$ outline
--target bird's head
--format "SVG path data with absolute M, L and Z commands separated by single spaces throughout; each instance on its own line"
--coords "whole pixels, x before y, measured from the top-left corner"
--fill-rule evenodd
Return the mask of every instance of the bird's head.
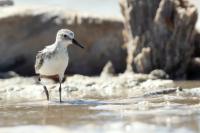
M 71 30 L 66 29 L 62 29 L 57 32 L 56 41 L 60 43 L 62 44 L 60 45 L 65 45 L 66 47 L 72 44 L 74 44 L 82 48 L 84 48 L 84 46 L 82 45 L 75 39 L 74 34 Z

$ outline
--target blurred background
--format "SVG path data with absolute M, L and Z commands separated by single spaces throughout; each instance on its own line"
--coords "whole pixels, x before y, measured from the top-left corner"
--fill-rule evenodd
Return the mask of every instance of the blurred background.
M 78 132 L 82 131 L 95 133 L 96 132 L 127 132 L 146 133 L 147 129 L 151 133 L 200 133 L 200 123 L 200 90 L 200 21 L 199 17 L 200 7 L 200 0 L 0 0 L 0 133 L 20 133 L 33 131 L 40 133 L 47 133 L 51 132 L 55 133 Z M 69 47 L 70 62 L 66 72 L 68 76 L 66 81 L 62 85 L 63 88 L 62 93 L 63 103 L 58 102 L 58 85 L 48 79 L 45 83 L 50 93 L 50 101 L 46 101 L 45 93 L 35 74 L 34 67 L 36 53 L 41 50 L 47 45 L 54 43 L 57 31 L 62 28 L 67 28 L 74 31 L 76 39 L 84 45 L 86 49 L 81 49 L 74 46 Z M 189 81 L 192 79 L 198 79 L 195 81 Z
M 86 50 L 81 50 L 74 47 L 70 47 L 70 61 L 69 66 L 66 72 L 68 74 L 99 75 L 102 71 L 104 67 L 108 62 L 112 63 L 114 71 L 117 74 L 127 71 L 142 73 L 149 73 L 156 69 L 160 69 L 166 72 L 174 79 L 195 79 L 199 78 L 200 72 L 200 61 L 199 57 L 200 49 L 199 39 L 200 23 L 197 18 L 198 14 L 197 10 L 200 9 L 200 2 L 197 0 L 188 1 L 182 0 L 161 2 L 160 0 L 156 0 L 150 4 L 143 1 L 134 3 L 128 0 L 69 0 L 42 0 L 38 1 L 30 0 L 0 0 L 0 72 L 4 73 L 9 71 L 13 71 L 24 76 L 30 76 L 35 74 L 34 67 L 35 56 L 39 50 L 54 42 L 56 32 L 62 28 L 68 28 L 74 31 L 78 40 L 86 46 Z M 129 11 L 129 7 L 135 6 L 140 8 L 134 8 Z M 162 25 L 158 23 L 165 21 Z M 194 8 L 189 7 L 193 4 Z M 145 24 L 150 25 L 145 27 Z M 176 51 L 171 50 L 176 48 Z M 179 28 L 183 30 L 178 31 Z M 185 15 L 185 17 L 179 17 Z
M 16 6 L 42 6 L 40 7 L 49 6 L 56 7 L 65 9 L 73 11 L 76 11 L 88 13 L 92 13 L 98 15 L 109 16 L 122 17 L 121 12 L 120 14 L 120 10 L 119 1 L 117 0 L 102 0 L 104 1 L 96 0 L 57 0 L 59 1 L 54 0 L 48 1 L 50 0 L 41 0 L 40 2 L 32 0 L 16 0 L 14 1 Z
M 87 47 L 83 50 L 71 47 L 69 68 L 67 71 L 68 74 L 73 74 L 75 73 L 87 75 L 99 75 L 107 61 L 112 61 L 113 64 L 117 73 L 125 71 L 126 61 L 126 50 L 122 48 L 123 43 L 122 30 L 123 29 L 122 16 L 120 13 L 120 8 L 117 0 L 100 1 L 96 0 L 81 0 L 69 1 L 71 0 L 51 1 L 43 0 L 39 2 L 37 1 L 31 1 L 19 0 L 13 1 L 1 0 L 6 5 L 1 7 L 1 16 L 0 41 L 1 57 L 5 57 L 0 59 L 0 72 L 14 71 L 21 75 L 29 76 L 35 74 L 33 66 L 34 66 L 35 56 L 37 52 L 46 46 L 54 42 L 56 33 L 60 28 L 68 28 L 74 31 L 77 39 Z

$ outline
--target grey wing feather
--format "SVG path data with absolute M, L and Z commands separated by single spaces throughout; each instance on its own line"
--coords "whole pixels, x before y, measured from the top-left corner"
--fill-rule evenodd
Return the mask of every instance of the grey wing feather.
M 40 50 L 36 56 L 35 69 L 36 73 L 38 73 L 39 69 L 40 69 L 44 62 L 44 59 L 49 59 L 55 54 L 56 50 L 56 49 L 55 45 L 50 45 L 48 46 L 44 49 L 41 51 Z
M 41 67 L 44 61 L 44 54 L 45 53 L 39 52 L 38 53 L 36 56 L 35 69 L 36 73 L 38 73 L 38 71 Z

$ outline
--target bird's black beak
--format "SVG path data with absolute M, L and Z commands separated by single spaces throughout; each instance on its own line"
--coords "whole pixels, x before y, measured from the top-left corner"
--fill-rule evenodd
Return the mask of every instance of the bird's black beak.
M 84 46 L 80 44 L 77 40 L 73 39 L 72 38 L 72 43 L 82 48 L 84 48 Z

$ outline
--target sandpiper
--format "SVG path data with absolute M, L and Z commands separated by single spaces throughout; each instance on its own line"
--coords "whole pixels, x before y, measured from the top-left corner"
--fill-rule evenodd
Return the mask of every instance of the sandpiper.
M 59 94 L 60 102 L 62 102 L 61 95 L 62 87 L 61 89 L 61 84 L 63 80 L 65 71 L 68 65 L 69 58 L 67 49 L 69 45 L 74 44 L 82 48 L 84 48 L 79 42 L 75 40 L 74 35 L 74 33 L 68 29 L 62 29 L 58 31 L 57 34 L 55 42 L 51 45 L 46 46 L 43 50 L 39 51 L 37 55 L 36 54 L 35 70 L 36 74 L 39 74 L 39 81 L 41 81 L 41 78 L 46 77 L 44 78 L 49 78 L 58 79 L 59 83 Z M 48 101 L 49 99 L 49 94 L 46 86 L 44 84 L 43 86 L 44 90 L 47 98 Z

